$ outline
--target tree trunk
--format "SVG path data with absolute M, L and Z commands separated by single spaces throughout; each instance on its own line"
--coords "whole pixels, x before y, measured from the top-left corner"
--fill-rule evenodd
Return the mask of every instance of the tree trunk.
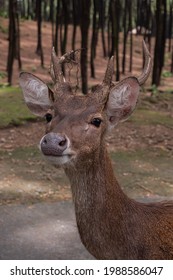
M 18 61 L 18 67 L 20 71 L 22 67 L 22 64 L 20 54 L 20 29 L 19 16 L 17 4 L 17 3 L 16 1 L 15 16 L 15 20 L 16 24 L 15 22 L 16 28 L 16 44 L 15 57 Z
M 17 58 L 18 60 L 19 69 L 21 69 L 20 47 L 20 39 L 19 20 L 18 13 L 17 0 L 11 0 L 13 1 L 9 1 L 9 36 L 8 55 L 7 65 L 8 81 L 9 85 L 13 84 L 12 83 L 12 79 L 13 67 L 14 59 Z
M 62 38 L 61 51 L 62 56 L 66 51 L 67 40 L 68 28 L 68 21 L 69 15 L 68 17 L 69 12 L 68 9 L 68 5 L 67 0 L 63 0 L 62 3 L 63 10 L 64 26 L 64 33 Z
M 168 36 L 169 36 L 168 52 L 171 52 L 171 48 L 172 38 L 172 29 L 173 17 L 173 13 L 172 8 L 173 10 L 173 5 L 171 1 L 170 5 L 169 9 L 170 7 L 169 18 L 169 32 L 168 30 L 169 34 Z
M 132 72 L 133 58 L 133 35 L 131 31 L 130 36 L 130 57 L 129 68 L 129 72 Z M 128 1 L 129 15 L 129 28 L 127 29 L 132 30 L 132 1 Z
M 173 46 L 172 48 L 172 56 L 171 67 L 170 71 L 171 69 L 171 73 L 173 73 Z
M 44 67 L 44 59 L 42 45 L 42 34 L 41 30 L 42 20 L 42 14 L 41 7 L 42 1 L 40 0 L 36 0 L 36 10 L 37 26 L 37 43 L 36 54 L 38 54 L 40 56 L 41 60 L 41 66 Z
M 91 77 L 94 78 L 95 78 L 95 71 L 94 64 L 94 60 L 96 53 L 97 36 L 98 30 L 98 24 L 97 17 L 98 13 L 97 0 L 93 0 L 93 17 L 92 30 L 91 47 L 90 65 L 91 71 Z
M 74 0 L 72 1 L 73 7 L 73 27 L 72 42 L 72 50 L 75 50 L 75 46 L 76 36 L 77 25 L 79 22 L 79 12 L 78 5 L 78 1 L 81 1 L 79 0 Z
M 103 57 L 106 57 L 107 55 L 106 49 L 105 38 L 104 30 L 105 28 L 105 4 L 103 0 L 100 0 L 99 3 L 99 17 L 101 29 L 102 46 L 103 48 Z
M 154 58 L 154 62 L 152 80 L 152 84 L 155 84 L 157 87 L 160 83 L 160 80 L 162 68 L 164 64 L 164 58 L 165 44 L 166 34 L 165 36 L 166 18 L 166 0 L 159 0 L 157 1 L 156 12 L 156 38 L 155 43 Z
M 127 28 L 127 16 L 128 2 L 127 4 L 128 0 L 125 0 L 124 16 L 123 21 L 124 34 L 123 35 L 123 52 L 122 67 L 122 73 L 125 74 L 126 58 L 126 51 L 127 37 L 128 33 Z
M 113 0 L 111 1 L 110 2 L 110 7 L 109 9 L 111 18 L 112 30 L 112 43 L 111 56 L 115 54 L 114 53 L 116 54 L 116 81 L 119 81 L 120 77 L 119 62 L 119 24 L 120 6 L 120 1 L 118 0 Z
M 52 45 L 54 46 L 55 45 L 54 34 L 54 0 L 50 0 L 50 15 L 49 15 L 51 23 L 52 38 Z
M 80 26 L 81 32 L 81 48 L 85 50 L 81 52 L 81 67 L 82 85 L 82 91 L 85 95 L 87 93 L 88 85 L 87 64 L 88 50 L 88 35 L 90 20 L 90 10 L 91 0 L 84 0 L 80 2 L 80 8 L 81 22 Z
M 55 46 L 55 51 L 58 56 L 58 35 L 59 23 L 59 19 L 60 5 L 60 0 L 57 0 L 56 9 L 56 21 L 55 36 L 55 44 L 54 42 Z

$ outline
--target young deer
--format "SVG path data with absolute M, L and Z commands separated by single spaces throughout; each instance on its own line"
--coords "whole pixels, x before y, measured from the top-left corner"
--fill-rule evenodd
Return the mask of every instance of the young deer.
M 124 194 L 115 178 L 111 162 L 105 144 L 105 135 L 108 130 L 128 118 L 135 108 L 138 98 L 140 87 L 148 78 L 151 68 L 151 57 L 144 42 L 143 44 L 145 59 L 144 70 L 139 77 L 128 77 L 117 83 L 112 83 L 113 67 L 113 57 L 109 60 L 106 72 L 102 83 L 98 85 L 90 92 L 86 96 L 74 94 L 71 86 L 62 75 L 62 64 L 70 61 L 73 52 L 68 53 L 60 58 L 56 57 L 54 50 L 52 52 L 50 73 L 54 83 L 53 91 L 42 81 L 34 75 L 25 72 L 21 73 L 19 78 L 26 104 L 33 113 L 39 116 L 45 116 L 47 121 L 46 133 L 40 141 L 40 149 L 45 158 L 55 165 L 63 167 L 70 181 L 75 210 L 77 225 L 82 242 L 90 253 L 98 259 L 173 259 L 173 202 L 141 203 L 129 198 Z

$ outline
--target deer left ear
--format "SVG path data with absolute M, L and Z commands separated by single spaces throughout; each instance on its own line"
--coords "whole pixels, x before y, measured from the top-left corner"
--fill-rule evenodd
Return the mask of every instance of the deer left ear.
M 54 95 L 53 93 L 43 81 L 34 75 L 30 73 L 24 72 L 22 72 L 19 77 L 19 83 L 22 89 L 25 102 L 32 113 L 39 116 L 44 116 L 48 110 L 52 105 L 54 101 Z
M 131 114 L 135 108 L 136 106 L 139 94 L 140 88 L 137 78 L 133 77 L 128 77 L 130 78 L 126 78 L 113 87 L 110 92 L 106 106 L 106 112 L 108 116 L 110 125 L 110 127 L 116 126 L 119 122 L 125 121 Z

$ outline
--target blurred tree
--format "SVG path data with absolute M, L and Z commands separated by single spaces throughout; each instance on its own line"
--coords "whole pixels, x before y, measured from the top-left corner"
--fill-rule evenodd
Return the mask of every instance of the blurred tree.
M 155 42 L 154 51 L 154 64 L 152 78 L 152 83 L 159 85 L 161 76 L 161 72 L 164 65 L 164 56 L 166 51 L 172 52 L 171 70 L 173 73 L 173 57 L 172 38 L 173 16 L 173 0 L 160 0 L 154 1 L 146 0 L 88 0 L 29 0 L 0 0 L 0 12 L 1 16 L 7 16 L 7 6 L 9 15 L 9 47 L 7 67 L 9 79 L 10 82 L 12 75 L 12 67 L 14 58 L 18 58 L 19 68 L 21 67 L 20 52 L 20 40 L 19 17 L 36 20 L 37 24 L 37 41 L 36 52 L 40 57 L 42 67 L 44 64 L 44 58 L 42 44 L 42 20 L 51 22 L 52 36 L 52 41 L 51 45 L 54 45 L 56 53 L 60 52 L 62 54 L 66 52 L 68 41 L 72 49 L 76 49 L 76 38 L 78 34 L 81 41 L 81 48 L 86 49 L 81 52 L 81 66 L 82 92 L 87 93 L 87 74 L 88 60 L 90 63 L 91 77 L 95 78 L 95 70 L 94 63 L 95 59 L 98 54 L 98 38 L 102 49 L 103 57 L 115 55 L 116 75 L 116 80 L 120 79 L 121 68 L 122 66 L 122 73 L 125 74 L 126 66 L 126 59 L 127 53 L 130 59 L 128 67 L 130 72 L 132 71 L 133 61 L 133 41 L 135 30 L 138 35 L 143 36 L 149 45 L 150 50 L 152 53 L 151 42 Z M 81 36 L 77 32 L 77 26 L 80 26 Z M 165 51 L 166 38 L 168 38 L 168 46 Z M 88 50 L 88 43 L 90 43 L 90 53 Z M 155 36 L 155 41 L 151 40 L 152 36 Z M 92 27 L 89 34 L 90 22 Z M 69 32 L 71 29 L 70 25 L 72 25 L 72 33 Z M 119 39 L 122 37 L 123 45 Z M 122 55 L 121 65 L 119 62 Z
M 80 14 L 81 22 L 80 20 L 81 38 L 81 48 L 84 49 L 81 53 L 81 67 L 82 85 L 82 91 L 85 95 L 87 93 L 88 87 L 88 81 L 87 66 L 88 48 L 88 36 L 90 20 L 90 14 L 91 0 L 83 0 L 79 2 Z
M 123 50 L 122 65 L 122 73 L 125 74 L 126 58 L 126 48 L 127 44 L 128 28 L 127 23 L 128 7 L 128 1 L 130 0 L 125 0 L 124 12 L 123 17 Z
M 42 33 L 41 29 L 42 21 L 42 1 L 40 0 L 36 0 L 36 11 L 37 27 L 37 43 L 36 54 L 38 54 L 40 56 L 41 60 L 41 66 L 44 67 L 44 58 L 42 44 Z
M 98 15 L 99 9 L 98 11 L 99 5 L 99 1 L 97 0 L 93 0 L 93 12 L 92 25 L 92 29 L 91 46 L 90 64 L 91 70 L 91 77 L 94 78 L 95 78 L 95 74 L 94 59 L 96 55 L 96 49 L 98 36 L 99 26 Z
M 172 32 L 173 18 L 173 2 L 171 1 L 170 0 L 169 7 L 169 18 L 168 33 L 169 42 L 168 47 L 168 52 L 171 52 L 172 38 Z
M 58 46 L 58 34 L 60 33 L 58 33 L 60 18 L 60 0 L 57 0 L 56 5 L 56 20 L 55 35 L 54 45 L 55 47 L 55 51 L 58 55 L 58 49 L 59 51 Z
M 21 63 L 20 52 L 20 35 L 19 22 L 19 18 L 18 9 L 17 0 L 12 0 L 10 1 L 9 2 L 9 36 L 8 55 L 7 65 L 8 81 L 9 85 L 11 85 L 12 81 L 13 65 L 15 57 L 18 61 L 18 65 L 20 70 L 22 65 Z
M 113 56 L 115 53 L 116 55 L 116 81 L 119 81 L 120 77 L 119 57 L 119 39 L 120 25 L 120 21 L 121 5 L 120 0 L 113 0 L 111 1 L 110 2 L 109 9 L 111 25 L 112 30 L 111 31 L 112 35 L 111 36 L 111 44 L 112 46 L 110 56 Z
M 79 1 L 81 0 L 72 0 L 72 7 L 73 11 L 72 15 L 73 17 L 73 28 L 72 43 L 72 50 L 75 50 L 76 34 L 77 27 L 80 23 L 80 19 L 79 6 Z
M 103 57 L 106 57 L 107 55 L 106 47 L 105 38 L 105 21 L 106 5 L 106 0 L 100 0 L 99 3 L 98 7 L 99 9 L 99 24 L 101 28 L 101 37 L 102 41 L 103 53 Z
M 152 79 L 152 84 L 154 84 L 159 87 L 161 75 L 162 69 L 164 65 L 165 44 L 166 40 L 166 26 L 167 6 L 167 1 L 165 0 L 157 0 L 156 5 L 156 37 L 155 42 L 154 57 L 154 61 Z
M 54 0 L 50 0 L 50 11 L 49 15 L 51 23 L 52 33 L 52 45 L 54 46 L 55 45 L 55 41 L 54 26 Z
M 69 15 L 70 13 L 69 8 L 70 4 L 70 0 L 62 0 L 62 25 L 64 25 L 64 28 L 61 28 L 61 52 L 62 56 L 66 51 L 67 41 L 68 30 L 69 20 Z

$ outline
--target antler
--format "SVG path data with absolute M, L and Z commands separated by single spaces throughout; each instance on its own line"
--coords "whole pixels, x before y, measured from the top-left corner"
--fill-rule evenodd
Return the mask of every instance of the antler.
M 114 69 L 114 56 L 112 56 L 109 61 L 107 67 L 103 81 L 103 84 L 110 87 L 112 80 L 113 73 Z
M 57 57 L 53 46 L 51 56 L 50 73 L 52 79 L 57 86 L 61 85 L 63 81 L 65 81 L 60 63 L 60 59 Z
M 80 49 L 79 49 L 72 51 L 69 52 L 65 54 L 59 58 L 57 57 L 53 46 L 51 56 L 50 72 L 50 75 L 55 85 L 53 86 L 60 91 L 62 91 L 62 86 L 65 82 L 66 83 L 65 77 L 64 77 L 62 69 L 63 64 L 67 63 L 78 64 L 78 62 L 73 58 L 75 58 L 74 56 L 76 52 L 80 51 Z
M 139 77 L 137 78 L 139 83 L 139 85 L 140 85 L 144 84 L 148 77 L 151 71 L 152 67 L 152 59 L 150 54 L 148 50 L 144 40 L 143 41 L 143 46 L 144 54 L 145 62 L 143 71 Z
M 103 100 L 106 99 L 109 92 L 110 88 L 114 83 L 112 83 L 112 79 L 114 68 L 114 57 L 112 56 L 109 61 L 107 67 L 103 81 L 101 85 L 100 84 L 100 88 L 102 92 L 101 97 Z M 147 79 L 151 71 L 152 65 L 152 59 L 150 54 L 148 50 L 144 40 L 143 41 L 143 46 L 145 62 L 143 71 L 139 77 L 137 78 L 139 85 L 142 85 Z
M 143 71 L 139 77 L 137 78 L 140 85 L 144 84 L 148 77 L 151 71 L 152 65 L 152 59 L 150 54 L 148 50 L 144 40 L 143 41 L 143 46 L 145 62 Z M 112 56 L 110 60 L 109 60 L 107 68 L 104 79 L 103 80 L 103 84 L 110 86 L 112 81 L 113 69 L 114 56 L 113 58 Z

